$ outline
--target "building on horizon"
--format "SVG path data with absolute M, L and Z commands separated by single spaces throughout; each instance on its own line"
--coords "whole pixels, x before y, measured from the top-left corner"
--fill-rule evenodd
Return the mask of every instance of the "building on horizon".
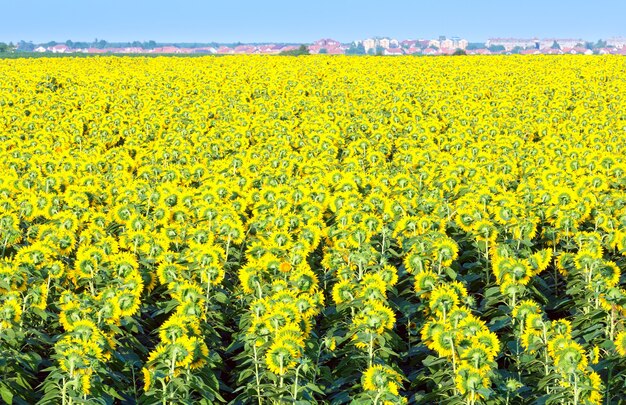
M 556 42 L 560 48 L 575 48 L 584 45 L 584 41 L 582 39 L 560 38 L 549 38 L 539 39 L 535 37 L 530 39 L 518 38 L 489 38 L 485 44 L 487 48 L 494 46 L 503 46 L 505 51 L 509 52 L 516 48 L 527 49 L 550 49 Z
M 428 42 L 428 47 L 433 47 L 438 48 L 442 50 L 454 50 L 459 49 L 466 50 L 470 42 L 466 40 L 459 37 L 455 37 L 447 38 L 443 36 L 440 36 L 440 39 L 433 39 Z
M 386 37 L 379 38 L 378 36 L 374 38 L 370 38 L 360 41 L 356 41 L 357 44 L 361 43 L 363 46 L 366 53 L 370 53 L 370 49 L 375 53 L 380 47 L 384 50 L 392 48 L 400 48 L 400 43 L 397 39 L 393 39 Z
M 584 46 L 584 41 L 581 39 L 565 39 L 551 38 L 547 38 L 539 41 L 539 49 L 547 49 L 552 47 L 556 42 L 561 49 L 566 48 L 573 48 L 579 46 Z
M 539 39 L 537 38 L 526 39 L 514 38 L 489 38 L 485 44 L 486 48 L 490 48 L 494 46 L 503 46 L 505 51 L 510 51 L 516 48 L 529 49 L 539 49 Z
M 622 37 L 613 37 L 606 40 L 607 47 L 608 46 L 609 46 L 617 48 L 624 48 L 626 45 L 626 38 Z

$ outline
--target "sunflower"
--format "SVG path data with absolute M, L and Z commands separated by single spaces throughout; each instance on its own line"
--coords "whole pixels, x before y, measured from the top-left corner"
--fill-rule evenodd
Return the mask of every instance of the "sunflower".
M 455 328 L 458 326 L 461 321 L 471 316 L 472 316 L 471 312 L 467 307 L 463 306 L 464 307 L 457 307 L 451 310 L 449 314 L 448 315 L 448 320 L 453 324 Z
M 614 341 L 616 352 L 621 356 L 626 356 L 626 331 L 621 331 L 617 336 Z
M 99 296 L 99 301 L 100 308 L 99 313 L 102 318 L 107 324 L 120 326 L 120 321 L 122 314 L 117 298 L 114 294 L 110 297 Z
M 474 335 L 472 339 L 474 341 L 478 344 L 482 345 L 489 354 L 494 358 L 499 354 L 500 350 L 500 343 L 498 339 L 496 333 L 492 332 L 485 328 Z
M 276 331 L 274 336 L 274 340 L 281 341 L 285 344 L 292 345 L 293 348 L 299 351 L 303 350 L 305 346 L 304 339 L 305 335 L 298 325 L 294 322 L 290 322 Z
M 385 365 L 371 365 L 363 374 L 361 380 L 362 387 L 366 391 L 372 391 L 380 393 L 389 393 L 397 396 L 400 383 L 401 383 L 402 379 L 401 375 L 396 371 Z
M 571 253 L 567 252 L 562 252 L 557 258 L 556 266 L 557 264 L 557 269 L 562 275 L 566 276 L 570 271 L 574 269 L 576 265 L 575 260 L 575 255 Z
M 538 348 L 542 347 L 545 343 L 543 340 L 543 336 L 541 332 L 531 328 L 525 328 L 520 338 L 521 344 L 525 349 L 532 353 L 537 352 Z
M 317 306 L 314 298 L 308 295 L 300 295 L 295 301 L 294 303 L 302 315 L 303 318 L 308 319 L 312 318 L 320 312 L 320 308 Z
M 151 371 L 151 369 L 145 367 L 141 369 L 143 370 L 142 371 L 144 383 L 144 391 L 146 392 L 150 391 L 151 387 L 152 387 L 153 375 L 153 371 Z
M 2 297 L 5 299 L 0 306 L 0 329 L 6 329 L 10 327 L 15 324 L 19 323 L 22 315 L 22 310 L 21 301 L 20 297 L 16 294 L 11 294 L 7 297 L 8 296 Z
M 243 288 L 244 293 L 251 294 L 258 291 L 262 289 L 263 281 L 261 277 L 261 270 L 252 263 L 250 263 L 240 269 L 238 274 L 240 282 Z
M 552 322 L 552 329 L 554 334 L 558 336 L 563 336 L 567 337 L 571 336 L 572 332 L 572 329 L 571 322 L 565 319 L 561 319 Z
M 482 374 L 489 372 L 491 368 L 492 363 L 495 357 L 491 350 L 479 343 L 478 343 L 461 353 L 461 359 L 472 365 L 475 368 Z
M 333 286 L 332 293 L 333 300 L 337 306 L 343 303 L 349 302 L 355 299 L 356 295 L 356 289 L 357 285 L 353 281 L 349 279 L 343 279 L 338 282 Z
M 290 276 L 290 281 L 296 288 L 302 292 L 311 294 L 315 292 L 319 288 L 319 284 L 317 275 L 307 266 L 300 265 Z
M 428 257 L 421 253 L 412 249 L 405 257 L 404 262 L 405 267 L 407 272 L 413 274 L 417 274 L 428 270 L 430 265 L 431 261 Z
M 504 282 L 511 280 L 517 284 L 525 285 L 529 282 L 532 275 L 533 274 L 528 260 L 520 259 L 510 259 L 508 271 L 501 275 Z
M 600 277 L 606 285 L 608 287 L 615 287 L 618 285 L 621 275 L 621 271 L 619 267 L 615 263 L 611 261 L 605 261 L 603 260 L 599 266 L 597 270 L 598 270 L 596 277 Z
M 49 261 L 53 255 L 53 252 L 50 246 L 46 243 L 40 242 L 35 242 L 29 246 L 23 247 L 18 250 L 15 256 L 14 260 L 17 265 L 22 264 L 29 265 L 37 267 Z
M 80 279 L 90 279 L 94 278 L 96 273 L 98 269 L 98 264 L 96 260 L 90 257 L 84 255 L 81 257 L 77 254 L 76 260 L 74 266 L 74 274 Z
M 539 305 L 535 301 L 531 300 L 523 300 L 518 303 L 512 311 L 512 317 L 519 321 L 523 323 L 529 314 L 535 314 L 539 315 L 541 312 Z
M 588 385 L 589 389 L 583 392 L 583 396 L 590 404 L 597 405 L 601 405 L 603 402 L 603 397 L 602 393 L 604 389 L 600 375 L 594 371 L 585 376 L 588 378 Z
M 414 289 L 418 295 L 423 294 L 427 294 L 433 291 L 437 284 L 440 277 L 435 273 L 431 271 L 425 271 L 416 274 L 415 277 Z
M 459 297 L 455 289 L 445 284 L 440 285 L 435 287 L 432 291 L 428 301 L 430 309 L 434 312 L 443 317 L 444 321 L 446 320 L 446 315 L 459 304 Z
M 138 311 L 141 304 L 140 292 L 130 291 L 120 291 L 116 294 L 115 298 L 120 310 L 121 316 L 131 316 L 135 315 Z
M 196 347 L 199 343 L 198 337 L 181 336 L 175 341 L 167 345 L 169 353 L 171 353 L 171 357 L 175 362 L 175 366 L 178 368 L 187 368 L 191 366 L 195 359 L 196 351 Z
M 59 314 L 59 322 L 64 330 L 68 331 L 72 329 L 72 325 L 77 321 L 82 320 L 85 316 L 87 311 L 82 309 L 80 303 L 73 301 L 69 302 L 61 305 L 61 311 Z
M 48 275 L 53 279 L 61 279 L 65 273 L 65 265 L 60 261 L 56 260 L 51 262 L 47 265 Z
M 288 371 L 296 366 L 296 360 L 298 359 L 299 355 L 298 351 L 292 345 L 282 341 L 277 340 L 271 344 L 265 356 L 267 366 L 270 372 L 280 376 L 285 375 Z
M 394 266 L 386 265 L 381 268 L 378 271 L 383 281 L 390 287 L 392 287 L 396 285 L 398 281 L 398 277 L 397 270 Z
M 566 375 L 570 375 L 574 373 L 578 370 L 582 371 L 586 370 L 588 363 L 585 353 L 581 345 L 572 341 L 569 341 L 561 348 L 556 351 L 554 356 L 555 360 L 555 365 L 560 371 Z
M 138 263 L 136 255 L 128 252 L 121 252 L 123 253 L 112 254 L 108 256 L 109 261 L 110 261 L 109 265 L 115 273 L 117 277 L 126 278 L 129 274 L 138 270 Z
M 433 250 L 433 262 L 439 262 L 443 266 L 450 266 L 454 260 L 458 257 L 458 253 L 459 247 L 453 239 L 445 237 L 447 238 L 442 238 L 434 242 L 432 246 Z
M 532 254 L 530 258 L 530 263 L 533 269 L 533 274 L 537 275 L 543 271 L 547 268 L 552 258 L 552 249 L 542 249 Z
M 517 297 L 522 295 L 525 290 L 525 286 L 511 279 L 505 281 L 500 284 L 500 289 L 501 293 L 509 297 Z
M 598 256 L 594 251 L 587 249 L 581 249 L 574 257 L 574 263 L 579 270 L 594 268 L 599 264 L 601 258 L 601 254 Z
M 459 208 L 455 217 L 455 222 L 461 229 L 467 233 L 469 233 L 472 231 L 477 220 L 474 214 L 474 210 L 470 208 Z
M 433 333 L 432 338 L 432 348 L 437 352 L 440 357 L 448 357 L 454 355 L 452 354 L 458 350 L 455 348 L 455 344 L 457 337 L 457 332 L 452 330 L 438 330 Z
M 264 319 L 254 319 L 251 325 L 246 332 L 246 337 L 254 342 L 257 347 L 263 345 L 270 337 L 272 333 L 272 330 L 268 324 Z
M 483 373 L 480 370 L 469 364 L 462 364 L 456 371 L 455 378 L 454 378 L 456 387 L 461 395 L 468 396 L 473 400 L 483 398 L 485 390 L 489 389 L 491 384 L 489 378 L 485 377 Z
M 480 331 L 487 330 L 486 326 L 483 320 L 471 314 L 461 320 L 458 325 L 458 332 L 466 337 L 471 338 L 477 335 Z
M 167 344 L 175 342 L 179 338 L 183 336 L 194 335 L 200 336 L 201 333 L 197 324 L 198 320 L 194 317 L 177 314 L 174 314 L 163 323 L 159 329 L 159 336 L 162 342 Z
M 365 302 L 364 315 L 367 320 L 367 323 L 370 328 L 375 328 L 378 334 L 382 334 L 385 329 L 389 330 L 393 329 L 396 319 L 395 314 L 392 309 L 383 303 L 383 301 L 375 300 L 369 300 Z
M 377 273 L 367 273 L 363 278 L 360 283 L 360 291 L 359 295 L 367 300 L 385 300 L 387 292 L 387 286 L 381 275 Z

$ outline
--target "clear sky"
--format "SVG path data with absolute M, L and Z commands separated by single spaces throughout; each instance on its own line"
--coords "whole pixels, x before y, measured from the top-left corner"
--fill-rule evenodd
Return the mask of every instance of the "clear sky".
M 626 36 L 626 0 L 502 0 L 498 1 L 476 0 L 403 0 L 399 1 L 341 0 L 195 0 L 1 0 L 0 5 L 0 40 L 5 42 L 23 40 L 36 42 L 59 41 L 92 41 L 96 38 L 114 42 L 154 40 L 160 42 L 310 42 L 320 38 L 331 38 L 344 42 L 375 36 L 387 36 L 399 39 L 435 38 L 440 35 L 464 37 L 471 41 L 481 42 L 490 37 L 502 37 L 579 38 L 593 41 L 614 36 Z

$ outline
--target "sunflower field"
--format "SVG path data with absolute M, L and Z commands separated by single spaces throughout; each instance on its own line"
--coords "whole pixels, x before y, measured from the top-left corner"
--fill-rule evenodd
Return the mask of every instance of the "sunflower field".
M 615 56 L 525 56 L 413 58 L 236 56 L 191 58 L 55 58 L 3 60 L 0 66 L 0 403 L 15 404 L 469 404 L 626 404 L 626 187 L 626 59 Z

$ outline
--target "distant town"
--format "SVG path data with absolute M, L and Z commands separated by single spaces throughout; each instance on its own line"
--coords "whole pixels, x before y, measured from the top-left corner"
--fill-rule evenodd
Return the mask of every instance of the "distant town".
M 74 42 L 70 40 L 63 43 L 54 42 L 35 44 L 31 42 L 21 41 L 16 44 L 0 43 L 0 52 L 20 53 L 25 52 L 47 54 L 84 54 L 88 55 L 107 54 L 191 54 L 220 55 L 243 54 L 297 54 L 298 50 L 311 54 L 350 55 L 447 55 L 456 54 L 479 55 L 506 54 L 615 54 L 626 55 L 626 38 L 613 38 L 591 42 L 580 39 L 564 38 L 491 38 L 483 43 L 470 42 L 462 38 L 441 36 L 436 39 L 401 40 L 385 37 L 369 38 L 348 43 L 344 43 L 331 39 L 321 39 L 309 44 L 264 43 L 260 44 L 224 44 L 212 43 L 178 44 L 174 43 L 164 44 L 153 41 L 121 43 L 112 43 L 96 39 L 92 42 Z

